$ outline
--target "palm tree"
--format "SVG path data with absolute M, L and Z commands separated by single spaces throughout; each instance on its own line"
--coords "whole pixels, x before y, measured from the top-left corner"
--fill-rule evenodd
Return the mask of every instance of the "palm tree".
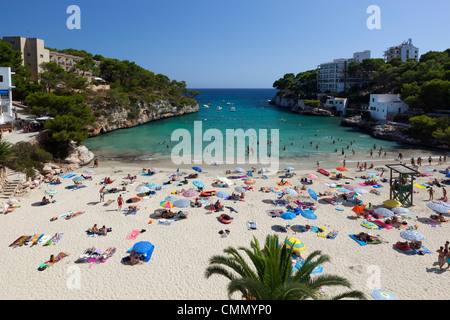
M 229 256 L 213 256 L 210 260 L 210 266 L 206 269 L 205 276 L 207 279 L 213 275 L 221 275 L 227 277 L 230 281 L 228 285 L 228 297 L 237 292 L 241 293 L 243 299 L 254 300 L 290 300 L 319 299 L 317 293 L 320 287 L 333 286 L 340 286 L 351 288 L 349 281 L 342 277 L 330 275 L 323 275 L 312 278 L 311 273 L 318 265 L 330 261 L 328 256 L 322 255 L 320 251 L 315 251 L 309 255 L 300 269 L 292 274 L 292 264 L 291 260 L 292 250 L 287 248 L 286 241 L 281 246 L 277 235 L 267 235 L 264 248 L 262 251 L 258 241 L 254 236 L 250 249 L 241 246 L 239 250 L 245 252 L 253 265 L 253 269 L 246 261 L 245 257 L 234 248 L 229 247 L 223 251 Z M 347 291 L 330 299 L 342 299 L 346 298 L 359 299 L 366 299 L 361 291 Z
M 11 155 L 13 150 L 12 145 L 12 144 L 6 141 L 0 141 L 0 165 L 4 165 L 7 161 Z

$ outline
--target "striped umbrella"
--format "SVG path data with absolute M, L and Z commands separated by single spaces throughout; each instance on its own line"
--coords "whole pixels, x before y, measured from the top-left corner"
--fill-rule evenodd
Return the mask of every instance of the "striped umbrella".
M 239 193 L 245 193 L 247 190 L 242 187 L 238 186 L 239 187 L 235 187 L 235 191 Z
M 149 183 L 144 186 L 150 189 L 154 189 L 158 186 L 154 183 Z
M 204 188 L 204 184 L 202 182 L 198 181 L 194 181 L 193 184 L 195 187 L 200 188 Z
M 410 241 L 421 241 L 425 239 L 424 235 L 414 230 L 407 230 L 402 232 L 401 231 L 400 236 L 404 239 Z
M 293 248 L 293 251 L 301 251 L 306 249 L 306 248 L 303 242 L 298 239 L 294 238 L 288 238 L 290 239 L 286 240 L 286 245 L 288 249 Z
M 385 217 L 390 217 L 394 216 L 394 212 L 388 209 L 384 208 L 376 208 L 378 209 L 374 209 L 374 213 L 380 216 Z
M 271 191 L 275 193 L 282 193 L 282 190 L 278 188 L 272 188 Z
M 198 195 L 199 194 L 198 191 L 192 190 L 187 190 L 183 192 L 182 195 L 186 197 L 193 197 Z
M 450 203 L 443 202 L 442 205 L 450 209 Z
M 54 195 L 58 194 L 58 191 L 54 189 L 49 189 L 45 190 L 45 193 L 49 195 Z
M 251 185 L 255 183 L 255 180 L 254 180 L 250 178 L 248 179 L 246 179 L 244 183 L 248 185 Z
M 174 204 L 172 202 L 168 201 L 162 201 L 160 204 L 161 207 L 166 208 L 173 208 L 174 206 Z
M 215 195 L 217 197 L 225 199 L 229 197 L 230 195 L 226 192 L 222 191 L 218 191 Z
M 92 169 L 87 169 L 83 171 L 88 174 L 93 174 L 94 172 L 94 170 Z
M 441 203 L 431 202 L 433 203 L 427 203 L 427 206 L 431 209 L 439 213 L 448 213 L 449 209 L 448 207 Z
M 402 207 L 394 207 L 396 208 L 392 208 L 392 212 L 399 214 L 402 214 L 410 212 L 410 210 L 406 208 Z
M 351 185 L 344 185 L 344 188 L 348 190 L 354 191 L 359 188 L 355 187 L 357 186 Z
M 375 290 L 373 290 L 371 294 L 374 298 L 374 299 L 379 300 L 397 300 L 397 298 L 391 294 L 383 290 L 379 289 Z

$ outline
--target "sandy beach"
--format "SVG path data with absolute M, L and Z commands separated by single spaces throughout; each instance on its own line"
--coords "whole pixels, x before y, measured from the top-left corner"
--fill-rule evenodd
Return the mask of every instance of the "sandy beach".
M 305 190 L 297 196 L 316 205 L 317 220 L 309 220 L 299 215 L 290 222 L 270 215 L 271 211 L 286 211 L 285 207 L 276 206 L 271 202 L 279 196 L 273 192 L 265 193 L 258 190 L 262 187 L 285 189 L 275 184 L 282 179 L 284 173 L 269 175 L 267 181 L 255 172 L 253 190 L 246 192 L 245 201 L 220 200 L 223 205 L 233 207 L 238 213 L 231 212 L 225 208 L 224 212 L 234 218 L 232 223 L 225 225 L 218 220 L 219 213 L 200 208 L 172 209 L 188 212 L 188 218 L 162 225 L 155 211 L 161 209 L 160 202 L 175 191 L 183 189 L 196 189 L 191 183 L 197 179 L 205 184 L 204 190 L 221 190 L 233 194 L 235 186 L 246 186 L 243 179 L 233 179 L 234 185 L 228 188 L 219 188 L 210 186 L 217 176 L 230 177 L 225 174 L 226 166 L 201 166 L 203 170 L 196 179 L 190 179 L 187 185 L 165 185 L 152 196 L 136 203 L 139 209 L 136 215 L 127 215 L 118 211 L 117 200 L 120 193 L 105 194 L 105 200 L 115 201 L 108 206 L 100 202 L 99 190 L 104 176 L 115 181 L 106 188 L 120 187 L 128 174 L 137 176 L 136 183 L 127 186 L 127 192 L 122 195 L 125 200 L 137 195 L 136 186 L 151 181 L 160 187 L 178 167 L 161 166 L 156 174 L 150 177 L 142 175 L 142 165 L 100 161 L 99 168 L 92 168 L 92 164 L 70 173 L 80 175 L 87 169 L 94 169 L 93 181 L 82 181 L 86 187 L 76 190 L 66 188 L 73 185 L 72 178 L 61 178 L 61 185 L 53 186 L 43 183 L 26 195 L 16 198 L 21 206 L 1 216 L 1 239 L 0 253 L 3 259 L 3 271 L 0 278 L 2 284 L 1 299 L 143 299 L 166 300 L 228 299 L 226 288 L 228 281 L 223 277 L 216 276 L 206 279 L 204 274 L 212 255 L 222 254 L 226 247 L 249 247 L 254 235 L 262 244 L 268 234 L 277 234 L 282 240 L 293 237 L 302 240 L 306 247 L 302 254 L 303 258 L 316 249 L 331 257 L 331 262 L 323 265 L 323 273 L 344 276 L 353 284 L 352 289 L 362 291 L 370 301 L 372 289 L 382 289 L 403 300 L 450 299 L 450 294 L 441 288 L 447 281 L 450 269 L 439 271 L 437 250 L 449 239 L 450 222 L 436 227 L 430 226 L 425 219 L 435 213 L 427 207 L 429 197 L 427 189 L 414 187 L 414 206 L 409 208 L 415 219 L 406 219 L 408 226 L 418 225 L 417 230 L 426 237 L 422 244 L 432 252 L 422 255 L 408 255 L 394 247 L 397 241 L 403 241 L 397 228 L 373 230 L 362 227 L 363 218 L 357 218 L 352 210 L 354 204 L 347 202 L 337 205 L 328 204 L 322 200 L 314 201 Z M 295 165 L 295 176 L 285 180 L 301 189 L 300 177 L 312 172 L 319 177 L 307 186 L 319 194 L 331 189 L 328 184 L 347 182 L 368 191 L 373 187 L 359 187 L 365 180 L 356 177 L 370 173 L 380 173 L 376 168 L 385 167 L 384 177 L 389 178 L 389 172 L 384 164 L 397 163 L 391 160 L 377 161 L 375 169 L 359 172 L 355 164 L 347 165 L 348 171 L 343 173 L 351 179 L 334 180 L 300 164 Z M 137 241 L 148 241 L 156 246 L 150 261 L 136 266 L 126 266 L 120 261 Z M 9 247 L 17 238 L 26 235 L 65 233 L 58 243 L 47 246 L 40 244 L 33 246 Z M 88 247 L 105 248 L 116 247 L 116 253 L 104 263 L 74 263 Z M 449 164 L 437 165 L 436 159 L 430 167 L 426 160 L 419 171 L 430 176 L 416 178 L 414 184 L 425 184 L 436 178 L 441 182 L 445 175 L 437 171 L 445 169 Z M 295 231 L 307 224 L 339 232 L 335 239 L 322 238 L 312 231 L 292 233 L 279 232 L 278 226 L 288 225 Z M 379 195 L 369 192 L 357 197 L 364 202 L 378 206 L 389 197 L 389 184 L 380 182 Z M 382 239 L 381 243 L 361 246 L 348 235 L 366 232 Z M 113 229 L 105 237 L 89 237 L 85 231 L 95 224 Z M 43 271 L 37 271 L 40 265 L 59 252 L 64 252 L 70 255 Z M 54 197 L 55 203 L 39 205 L 46 189 L 54 188 L 59 192 Z M 60 215 L 78 210 L 86 212 L 67 221 Z M 333 174 L 342 163 L 338 161 L 333 167 L 328 165 L 322 168 Z M 132 231 L 146 229 L 134 240 L 126 238 Z M 336 295 L 341 289 L 325 288 L 325 295 Z M 435 201 L 442 197 L 442 188 L 435 187 Z M 249 230 L 247 221 L 256 221 L 257 230 Z M 187 175 L 195 172 L 187 167 L 179 170 Z M 223 238 L 218 231 L 227 229 L 231 232 Z M 251 169 L 251 165 L 234 165 L 245 169 Z M 212 197 L 210 203 L 214 203 L 218 198 Z

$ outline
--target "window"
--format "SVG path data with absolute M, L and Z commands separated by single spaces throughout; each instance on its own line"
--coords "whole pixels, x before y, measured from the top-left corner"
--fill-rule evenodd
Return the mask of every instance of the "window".
M 0 75 L 0 82 L 3 82 L 3 75 Z
M 44 57 L 43 54 L 40 54 L 40 58 L 43 58 Z

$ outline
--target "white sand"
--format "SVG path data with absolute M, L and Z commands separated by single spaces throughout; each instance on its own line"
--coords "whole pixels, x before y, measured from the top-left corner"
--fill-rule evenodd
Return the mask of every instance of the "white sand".
M 370 300 L 372 290 L 378 288 L 388 291 L 399 299 L 450 299 L 450 294 L 446 289 L 450 271 L 438 271 L 436 250 L 449 239 L 450 223 L 434 229 L 421 221 L 408 220 L 409 225 L 417 225 L 426 238 L 423 244 L 434 253 L 422 256 L 405 254 L 394 249 L 395 242 L 401 240 L 398 229 L 367 230 L 361 226 L 362 219 L 350 219 L 352 206 L 340 205 L 346 211 L 337 211 L 331 204 L 318 204 L 317 220 L 308 220 L 300 216 L 291 221 L 271 217 L 267 212 L 283 208 L 273 206 L 270 201 L 276 199 L 277 194 L 258 192 L 260 186 L 276 187 L 282 173 L 265 180 L 255 173 L 255 190 L 247 192 L 245 202 L 221 201 L 226 205 L 234 207 L 239 213 L 231 213 L 235 220 L 226 226 L 217 220 L 218 215 L 203 208 L 190 208 L 180 209 L 189 212 L 188 219 L 173 222 L 168 226 L 158 224 L 158 220 L 150 217 L 156 209 L 160 209 L 159 203 L 173 191 L 193 187 L 192 181 L 186 186 L 167 185 L 152 198 L 137 203 L 141 210 L 137 214 L 127 216 L 117 211 L 117 194 L 106 194 L 105 200 L 113 199 L 114 203 L 106 207 L 99 200 L 100 180 L 107 175 L 116 181 L 108 187 L 118 187 L 128 173 L 138 176 L 137 181 L 124 196 L 125 200 L 136 194 L 135 187 L 143 182 L 153 182 L 160 186 L 175 169 L 163 169 L 152 177 L 141 176 L 140 167 L 116 163 L 101 163 L 94 175 L 94 180 L 84 182 L 87 188 L 73 191 L 64 188 L 72 183 L 71 179 L 62 179 L 62 185 L 47 187 L 43 184 L 26 196 L 17 198 L 23 206 L 0 218 L 2 267 L 0 299 L 9 299 L 227 299 L 227 278 L 217 276 L 206 279 L 204 274 L 211 256 L 221 254 L 226 247 L 249 246 L 254 235 L 263 243 L 267 234 L 278 234 L 281 239 L 291 235 L 275 231 L 273 226 L 286 224 L 323 226 L 340 233 L 334 240 L 319 237 L 313 232 L 298 233 L 292 236 L 302 240 L 306 246 L 303 257 L 315 250 L 320 250 L 331 257 L 331 262 L 324 265 L 324 274 L 336 274 L 348 278 L 355 289 L 363 291 Z M 149 241 L 156 246 L 150 262 L 135 266 L 125 266 L 120 261 L 136 241 Z M 8 246 L 20 236 L 40 233 L 51 234 L 56 232 L 65 233 L 64 237 L 57 245 L 12 248 Z M 117 253 L 104 264 L 74 264 L 75 260 L 87 247 L 106 248 L 112 246 L 117 248 Z M 427 207 L 428 195 L 427 190 L 414 188 L 420 193 L 415 194 L 411 213 L 420 217 L 427 217 L 434 212 Z M 217 174 L 224 176 L 225 167 L 202 166 L 210 173 L 201 173 L 198 179 L 206 185 L 205 190 L 223 190 L 210 187 Z M 361 246 L 349 237 L 349 234 L 364 232 L 379 236 L 384 240 L 382 244 Z M 389 184 L 383 184 L 380 196 L 368 193 L 359 198 L 377 206 L 389 198 Z M 61 251 L 69 253 L 69 257 L 41 272 L 36 269 L 52 255 Z M 106 237 L 90 238 L 84 232 L 95 224 L 111 227 L 112 231 Z M 56 203 L 44 206 L 37 205 L 48 188 L 57 188 Z M 310 187 L 318 193 L 330 188 L 323 184 L 332 180 L 316 172 L 320 178 Z M 70 211 L 86 211 L 86 213 L 70 220 L 61 219 L 49 221 L 54 217 Z M 316 170 L 297 171 L 294 178 L 288 180 L 295 186 L 301 187 L 298 177 Z M 127 235 L 134 229 L 147 229 L 135 240 L 126 240 Z M 425 183 L 435 178 L 441 179 L 445 175 L 435 172 L 431 177 L 419 177 L 416 183 Z M 353 166 L 346 174 L 352 177 L 374 171 L 370 170 L 359 174 Z M 247 230 L 248 220 L 257 221 L 258 230 Z M 231 231 L 229 237 L 223 238 L 217 233 L 225 228 Z M 436 187 L 435 199 L 442 197 L 442 189 Z M 340 292 L 326 288 L 326 293 L 332 295 Z M 235 179 L 236 185 L 245 186 L 242 179 Z M 340 182 L 363 183 L 361 179 Z M 434 165 L 430 167 L 442 170 L 445 166 Z M 419 170 L 426 174 L 425 168 L 429 168 L 428 164 Z M 235 187 L 224 190 L 231 194 Z M 84 168 L 74 173 L 82 173 Z M 384 176 L 389 178 L 387 170 Z

